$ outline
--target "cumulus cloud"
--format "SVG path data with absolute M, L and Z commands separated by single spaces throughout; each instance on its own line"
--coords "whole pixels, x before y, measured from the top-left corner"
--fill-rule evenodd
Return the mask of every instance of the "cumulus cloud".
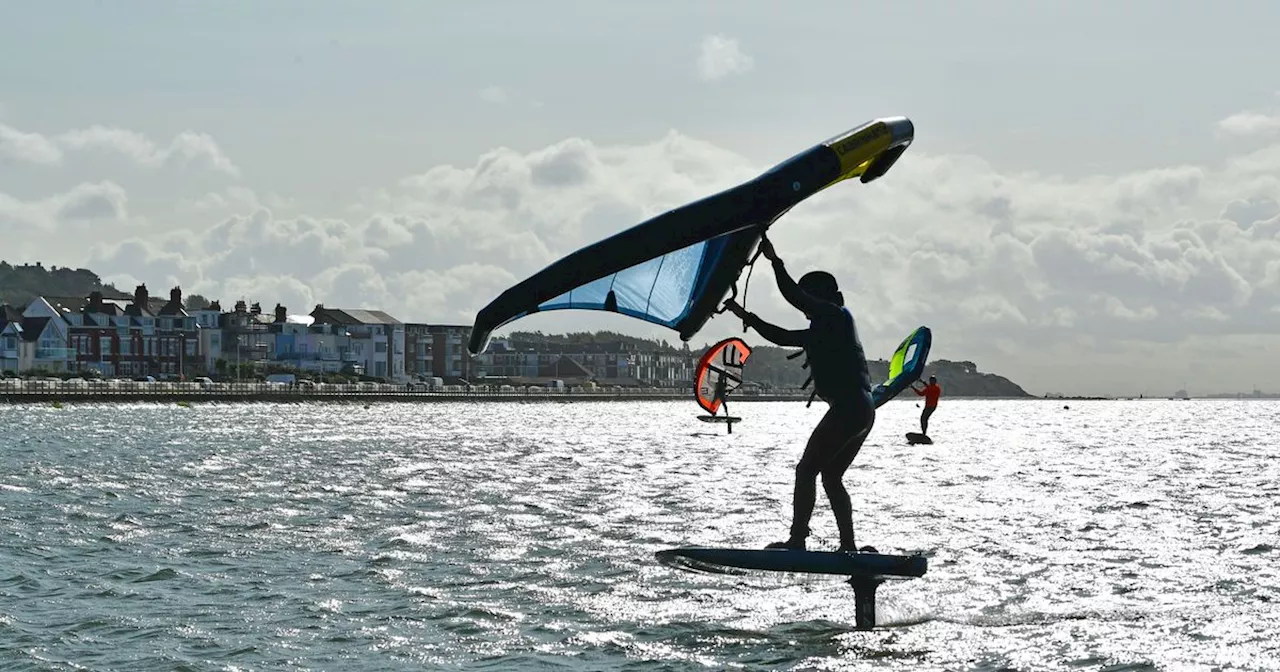
M 24 201 L 0 191 L 0 240 L 14 241 L 33 228 L 47 233 L 58 229 L 60 225 L 80 222 L 125 220 L 126 216 L 127 194 L 123 188 L 109 181 L 94 183 L 82 183 L 65 192 L 34 201 Z
M 380 307 L 411 320 L 470 322 L 478 308 L 522 277 L 571 250 L 659 212 L 751 176 L 755 171 L 743 157 L 676 133 L 648 145 L 603 147 L 575 138 L 525 154 L 501 147 L 484 155 L 472 167 L 438 166 L 373 195 L 359 218 L 280 217 L 245 190 L 211 194 L 186 205 L 194 212 L 204 208 L 214 212 L 237 203 L 248 212 L 227 216 L 184 236 L 177 232 L 164 239 L 131 239 L 94 246 L 86 265 L 109 277 L 152 275 L 165 279 L 187 277 L 182 286 L 208 296 L 266 295 L 287 285 L 293 300 L 352 306 Z M 282 283 L 284 278 L 296 278 L 310 293 Z M 653 181 L 654 174 L 667 175 L 669 179 Z M 251 292 L 260 277 L 264 284 Z
M 54 142 L 39 134 L 24 132 L 4 124 L 0 124 L 0 159 L 50 165 L 58 163 L 61 159 L 62 152 Z
M 740 74 L 751 70 L 754 64 L 753 58 L 742 51 L 736 39 L 720 35 L 708 35 L 701 41 L 697 65 L 698 75 L 705 80 L 717 80 L 733 74 Z
M 1240 136 L 1253 136 L 1272 135 L 1280 132 L 1280 114 L 1267 114 L 1250 111 L 1245 111 L 1230 115 L 1217 123 L 1218 130 L 1226 134 Z
M 226 155 L 209 135 L 192 131 L 185 131 L 177 135 L 166 145 L 160 145 L 142 133 L 120 128 L 97 125 L 82 129 L 75 129 L 53 136 L 25 131 L 0 123 L 0 159 L 50 165 L 61 164 L 68 152 L 105 152 L 121 156 L 139 164 L 152 167 L 194 163 L 202 164 L 215 171 L 234 177 L 239 177 L 239 169 Z
M 508 95 L 501 87 L 495 86 L 488 86 L 479 91 L 480 98 L 486 102 L 498 104 L 505 103 L 508 99 Z
M 130 218 L 127 210 L 128 196 L 123 188 L 111 181 L 81 183 L 63 192 L 32 200 L 23 200 L 0 190 L 0 259 L 12 262 L 78 256 L 85 247 L 84 239 L 104 229 L 122 225 Z
M 869 186 L 838 187 L 799 206 L 774 228 L 771 237 L 796 268 L 829 267 L 847 284 L 873 336 L 890 338 L 921 322 L 932 323 L 975 345 L 1016 332 L 1040 341 L 1069 339 L 1081 332 L 1163 340 L 1196 331 L 1218 333 L 1225 329 L 1221 315 L 1268 314 L 1278 297 L 1268 282 L 1280 249 L 1274 235 L 1277 193 L 1226 197 L 1252 170 L 1179 167 L 1074 183 L 1028 175 L 1003 175 L 972 157 L 907 156 L 886 179 Z M 165 249 L 182 254 L 209 281 L 281 276 L 302 279 L 318 296 L 330 292 L 346 301 L 376 302 L 417 319 L 465 319 L 500 290 L 571 251 L 660 212 L 747 179 L 764 167 L 711 145 L 674 133 L 648 145 L 602 147 L 578 138 L 526 153 L 498 148 L 468 167 L 440 166 L 400 181 L 363 219 L 279 217 L 260 204 L 246 200 L 247 213 L 224 218 L 188 240 L 171 240 Z M 136 267 L 147 261 L 102 248 L 95 252 L 94 268 Z M 766 266 L 757 271 L 751 298 L 781 307 Z M 1208 217 L 1187 217 L 1206 203 L 1218 205 Z
M 798 206 L 771 228 L 770 237 L 794 274 L 821 267 L 838 276 L 872 356 L 884 356 L 911 328 L 925 323 L 935 331 L 935 357 L 970 359 L 1042 390 L 1030 376 L 1053 368 L 1055 386 L 1103 392 L 1090 382 L 1133 376 L 1185 375 L 1190 361 L 1223 363 L 1215 370 L 1219 386 L 1259 365 L 1214 351 L 1214 342 L 1251 342 L 1260 349 L 1280 328 L 1280 146 L 1263 146 L 1213 166 L 1176 166 L 1078 179 L 1001 171 L 975 155 L 930 155 L 913 147 L 885 178 L 869 185 L 842 183 Z M 566 254 L 661 212 L 754 177 L 769 166 L 675 131 L 648 143 L 606 146 L 575 137 L 529 152 L 495 148 L 468 165 L 439 165 L 373 191 L 339 216 L 285 213 L 247 189 L 226 189 L 186 203 L 187 224 L 160 236 L 117 239 L 93 246 L 84 264 L 108 278 L 171 284 L 229 303 L 239 298 L 306 313 L 314 304 L 385 309 L 403 320 L 469 324 L 482 306 L 507 288 Z M 97 182 L 33 203 L 0 196 L 0 223 L 37 222 L 48 232 L 83 217 L 127 218 L 123 189 Z M 626 318 L 565 311 L 516 322 L 514 328 L 562 330 L 603 326 L 675 339 L 674 334 Z M 800 328 L 804 321 L 782 302 L 767 264 L 757 265 L 746 298 L 751 309 L 780 324 Z M 694 341 L 741 333 L 738 320 L 718 316 Z
M 111 220 L 122 220 L 126 218 L 126 208 L 127 196 L 123 188 L 111 182 L 104 182 L 95 184 L 81 184 L 57 200 L 54 216 L 59 221 Z
M 275 196 L 270 197 L 271 203 L 265 205 L 254 190 L 242 186 L 234 185 L 219 191 L 209 192 L 194 198 L 179 198 L 174 209 L 180 212 L 196 215 L 212 213 L 221 215 L 249 211 L 264 205 L 272 207 L 288 202 Z

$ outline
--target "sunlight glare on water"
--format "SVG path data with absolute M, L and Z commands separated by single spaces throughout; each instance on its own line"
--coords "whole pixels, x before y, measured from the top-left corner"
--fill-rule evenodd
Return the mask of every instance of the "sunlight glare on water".
M 844 480 L 853 495 L 859 542 L 892 553 L 923 552 L 931 562 L 926 576 L 880 587 L 877 630 L 854 631 L 852 591 L 838 577 L 763 573 L 736 576 L 689 573 L 656 563 L 653 552 L 680 545 L 759 547 L 786 534 L 795 461 L 825 405 L 739 403 L 734 433 L 698 420 L 691 402 L 263 404 L 0 406 L 6 442 L 0 449 L 0 669 L 256 670 L 273 669 L 868 669 L 1280 670 L 1275 456 L 1280 403 L 1265 401 L 990 401 L 945 399 L 929 424 L 935 445 L 907 446 L 902 433 L 919 429 L 914 401 L 894 401 L 880 410 L 875 431 Z M 835 525 L 820 489 L 810 548 L 835 548 Z

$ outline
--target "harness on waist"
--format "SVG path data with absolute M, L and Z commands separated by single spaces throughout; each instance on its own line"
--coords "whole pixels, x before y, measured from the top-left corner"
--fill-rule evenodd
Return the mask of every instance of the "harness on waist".
M 818 395 L 816 388 L 811 394 L 806 404 L 806 408 L 810 407 L 813 401 Z M 801 386 L 802 390 L 809 386 L 809 385 L 813 380 L 813 376 L 811 372 Z M 785 357 L 789 360 L 794 359 L 805 353 L 803 349 Z M 802 364 L 802 368 L 807 369 L 809 368 L 809 362 L 807 356 Z

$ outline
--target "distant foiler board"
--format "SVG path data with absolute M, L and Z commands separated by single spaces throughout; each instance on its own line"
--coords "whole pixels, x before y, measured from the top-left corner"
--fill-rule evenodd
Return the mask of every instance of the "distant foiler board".
M 909 443 L 913 445 L 920 444 L 933 444 L 932 440 L 925 434 L 914 432 L 907 432 L 905 436 Z
M 855 592 L 855 627 L 859 630 L 869 630 L 875 627 L 875 596 L 877 587 L 886 580 L 919 578 L 927 572 L 927 559 L 921 555 L 897 555 L 872 552 L 816 551 L 785 549 L 754 549 L 683 547 L 655 552 L 656 559 L 662 564 L 692 571 L 728 574 L 740 574 L 747 570 L 755 570 L 844 575 Z

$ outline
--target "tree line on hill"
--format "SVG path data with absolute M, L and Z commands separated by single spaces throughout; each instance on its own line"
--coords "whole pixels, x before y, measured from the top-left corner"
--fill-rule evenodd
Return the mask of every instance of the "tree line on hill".
M 94 291 L 123 295 L 118 289 L 109 284 L 104 284 L 95 273 L 87 269 L 76 269 L 55 266 L 45 267 L 41 263 L 16 265 L 0 260 L 0 303 L 22 309 L 38 296 L 87 296 Z
M 40 296 L 73 297 L 87 297 L 94 291 L 102 292 L 106 298 L 132 298 L 131 293 L 122 291 L 110 283 L 104 283 L 98 275 L 89 269 L 52 266 L 46 267 L 41 263 L 13 265 L 4 260 L 0 260 L 0 304 L 6 304 L 19 309 L 24 308 L 33 300 Z M 211 301 L 198 294 L 188 294 L 183 301 L 186 310 L 197 310 L 208 306 Z

